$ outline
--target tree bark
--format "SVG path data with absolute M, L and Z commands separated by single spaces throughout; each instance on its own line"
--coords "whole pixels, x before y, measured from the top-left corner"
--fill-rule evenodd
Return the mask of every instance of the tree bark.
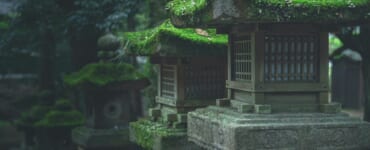
M 363 55 L 363 68 L 364 86 L 364 97 L 365 101 L 364 106 L 364 120 L 370 122 L 370 88 L 370 53 L 368 49 L 367 54 Z
M 52 30 L 51 27 L 47 27 L 42 30 L 44 30 L 42 35 L 43 37 L 42 45 L 40 55 L 41 53 L 40 72 L 39 78 L 40 86 L 40 90 L 54 90 L 55 87 L 54 83 L 55 79 L 55 69 L 54 71 L 55 65 L 56 45 L 56 43 L 54 35 Z

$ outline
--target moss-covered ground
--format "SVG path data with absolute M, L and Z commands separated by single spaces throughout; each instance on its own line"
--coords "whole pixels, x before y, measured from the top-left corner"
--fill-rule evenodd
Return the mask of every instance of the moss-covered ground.
M 175 137 L 182 136 L 186 134 L 186 131 L 183 129 L 177 129 L 169 128 L 165 125 L 161 123 L 149 121 L 149 120 L 142 119 L 140 120 L 135 122 L 131 122 L 130 125 L 131 130 L 135 133 L 136 143 L 142 147 L 149 150 L 153 148 L 154 143 L 157 138 Z

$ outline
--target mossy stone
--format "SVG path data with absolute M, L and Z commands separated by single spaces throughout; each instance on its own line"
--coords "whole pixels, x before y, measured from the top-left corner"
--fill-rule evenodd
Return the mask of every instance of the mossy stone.
M 217 35 L 215 29 L 208 29 L 206 30 L 186 28 L 187 29 L 180 29 L 175 27 L 171 24 L 169 20 L 167 20 L 157 27 L 152 29 L 138 32 L 133 32 L 119 33 L 121 38 L 128 44 L 127 54 L 136 55 L 153 55 L 159 53 L 166 55 L 167 53 L 171 53 L 172 50 L 175 55 L 177 53 L 176 49 L 183 47 L 188 51 L 192 51 L 192 49 L 200 46 L 205 53 L 212 53 L 212 51 L 224 51 L 227 47 L 227 43 L 228 39 L 226 35 Z M 170 48 L 165 46 L 171 45 Z M 175 42 L 177 44 L 170 45 Z

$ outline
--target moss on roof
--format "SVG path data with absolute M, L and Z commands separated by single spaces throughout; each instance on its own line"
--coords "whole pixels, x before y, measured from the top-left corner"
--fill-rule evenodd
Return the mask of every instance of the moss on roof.
M 87 65 L 84 67 L 79 71 L 71 74 L 64 77 L 64 80 L 66 84 L 73 87 L 76 86 L 93 86 L 97 87 L 104 86 L 106 85 L 124 81 L 133 80 L 143 79 L 145 77 L 141 73 L 137 72 L 135 68 L 132 65 L 128 64 L 120 63 L 118 64 L 114 63 L 110 63 L 98 62 L 100 63 L 95 63 Z
M 37 105 L 33 106 L 29 111 L 22 113 L 21 118 L 15 121 L 16 125 L 26 127 L 24 126 L 42 127 L 46 127 L 75 126 L 82 125 L 85 121 L 84 117 L 81 112 L 78 111 L 74 109 L 72 104 L 70 100 L 64 99 L 58 99 L 55 103 L 55 104 L 51 106 Z
M 216 34 L 216 29 L 210 29 L 206 30 L 207 35 L 202 35 L 196 32 L 196 29 L 180 29 L 175 27 L 171 24 L 169 20 L 167 20 L 159 26 L 155 28 L 143 31 L 137 32 L 133 32 L 119 33 L 124 40 L 128 42 L 129 46 L 128 51 L 129 54 L 148 55 L 153 55 L 157 50 L 159 43 L 166 43 L 170 44 L 174 42 L 183 43 L 188 46 L 193 45 L 200 46 L 198 45 L 205 46 L 211 48 L 226 48 L 227 44 L 227 40 L 228 40 L 226 35 L 220 35 Z
M 78 111 L 74 110 L 66 111 L 52 110 L 47 113 L 44 118 L 39 121 L 35 123 L 35 126 L 42 127 L 47 127 L 66 126 L 77 126 L 82 125 L 85 121 L 84 116 Z
M 193 26 L 205 25 L 209 23 L 217 24 L 218 23 L 238 23 L 237 21 L 244 22 L 302 22 L 332 23 L 345 22 L 363 22 L 363 20 L 370 20 L 370 0 L 235 0 L 226 2 L 221 4 L 221 0 L 173 0 L 166 5 L 169 11 L 176 26 L 188 27 Z M 234 4 L 234 6 L 224 6 L 228 9 L 217 8 L 213 8 L 214 6 L 218 7 L 230 4 Z M 215 16 L 215 14 L 222 14 L 225 16 Z

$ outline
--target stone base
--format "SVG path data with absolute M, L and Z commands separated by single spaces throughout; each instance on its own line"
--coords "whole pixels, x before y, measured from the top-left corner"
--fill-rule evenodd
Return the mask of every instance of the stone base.
M 131 141 L 141 146 L 142 148 L 150 150 L 175 150 L 173 149 L 180 150 L 200 150 L 200 147 L 188 141 L 186 133 L 186 129 L 182 129 L 170 128 L 163 124 L 143 119 L 135 122 L 130 123 L 130 141 Z
M 370 123 L 364 122 L 358 119 L 352 118 L 343 113 L 330 114 L 320 113 L 292 113 L 270 114 L 241 113 L 229 108 L 223 108 L 215 106 L 199 109 L 188 114 L 188 134 L 189 140 L 207 149 L 228 150 L 283 150 L 337 150 L 355 150 L 370 149 Z
M 75 129 L 72 131 L 72 138 L 73 142 L 77 144 L 79 148 L 79 149 L 90 150 L 106 150 L 127 149 L 138 149 L 136 148 L 135 148 L 134 144 L 129 142 L 129 132 L 128 128 L 124 129 L 95 129 L 84 127 L 80 127 Z

